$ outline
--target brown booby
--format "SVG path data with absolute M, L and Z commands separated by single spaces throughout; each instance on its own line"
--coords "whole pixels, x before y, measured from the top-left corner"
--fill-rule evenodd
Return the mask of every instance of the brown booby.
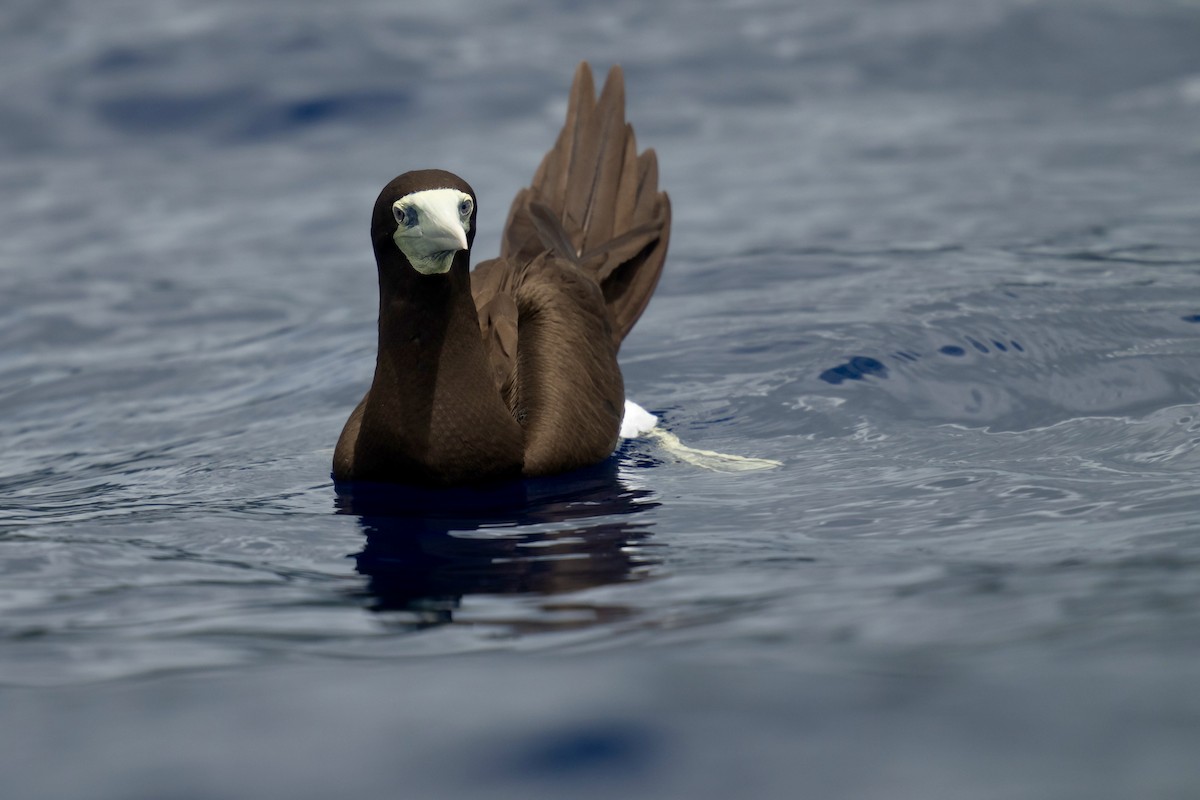
M 380 291 L 377 363 L 371 387 L 347 420 L 334 452 L 333 477 L 339 481 L 380 481 L 434 485 L 468 484 L 513 477 L 557 474 L 599 462 L 614 452 L 625 408 L 624 387 L 617 357 L 619 347 L 647 305 L 658 282 L 667 250 L 671 217 L 668 196 L 659 190 L 656 156 L 650 148 L 638 154 L 633 128 L 624 120 L 624 82 L 621 68 L 613 67 L 597 100 L 590 68 L 582 62 L 575 73 L 564 126 L 527 187 L 513 200 L 503 234 L 500 257 L 470 268 L 478 201 L 470 185 L 449 171 L 408 171 L 386 185 L 375 203 L 371 227 Z

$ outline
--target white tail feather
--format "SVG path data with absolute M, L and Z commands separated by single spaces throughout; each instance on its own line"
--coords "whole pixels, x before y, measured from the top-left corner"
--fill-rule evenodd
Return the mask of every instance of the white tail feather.
M 631 401 L 625 400 L 625 411 L 620 434 L 622 438 L 636 438 L 644 436 L 656 440 L 665 451 L 680 460 L 708 470 L 722 472 L 743 472 L 770 469 L 783 465 L 779 461 L 746 457 L 690 447 L 682 443 L 678 436 L 657 426 L 658 418 Z
M 619 437 L 627 439 L 646 435 L 655 428 L 658 422 L 658 418 L 635 403 L 626 399 Z

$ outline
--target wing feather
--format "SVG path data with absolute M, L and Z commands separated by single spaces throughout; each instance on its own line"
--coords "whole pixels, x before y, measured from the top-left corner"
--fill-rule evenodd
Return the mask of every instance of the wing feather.
M 516 266 L 530 263 L 544 253 L 551 252 L 583 268 L 600 286 L 611 318 L 613 342 L 619 346 L 646 307 L 660 277 L 669 239 L 670 207 L 666 193 L 658 191 L 658 165 L 653 149 L 638 155 L 635 133 L 624 117 L 625 94 L 623 72 L 617 66 L 610 71 L 598 100 L 590 67 L 582 62 L 574 75 L 566 119 L 553 148 L 543 157 L 530 186 L 519 191 L 511 206 L 502 241 L 501 257 Z

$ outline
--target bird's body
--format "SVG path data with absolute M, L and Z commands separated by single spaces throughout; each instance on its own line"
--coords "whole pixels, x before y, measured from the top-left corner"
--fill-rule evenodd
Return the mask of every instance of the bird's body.
M 618 348 L 648 302 L 661 272 L 669 238 L 670 208 L 666 194 L 658 191 L 656 158 L 650 149 L 638 156 L 632 127 L 625 123 L 623 75 L 614 67 L 597 102 L 590 69 L 583 63 L 575 75 L 565 126 L 528 186 L 514 199 L 504 232 L 500 257 L 469 268 L 475 223 L 475 195 L 467 183 L 451 173 L 432 169 L 405 173 L 386 185 L 374 207 L 372 233 L 380 284 L 379 347 L 373 384 L 345 425 L 332 461 L 334 479 L 449 485 L 559 473 L 601 461 L 614 451 L 624 409 L 624 389 L 617 361 Z

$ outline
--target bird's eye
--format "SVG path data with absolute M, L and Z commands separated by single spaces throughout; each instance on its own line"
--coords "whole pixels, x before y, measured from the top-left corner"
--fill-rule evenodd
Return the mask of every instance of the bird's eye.
M 461 216 L 466 217 L 470 215 L 473 209 L 473 201 L 468 197 L 462 200 L 459 205 L 459 212 Z
M 417 221 L 417 217 L 415 208 L 397 205 L 393 207 L 393 211 L 397 224 L 403 227 L 413 227 Z

